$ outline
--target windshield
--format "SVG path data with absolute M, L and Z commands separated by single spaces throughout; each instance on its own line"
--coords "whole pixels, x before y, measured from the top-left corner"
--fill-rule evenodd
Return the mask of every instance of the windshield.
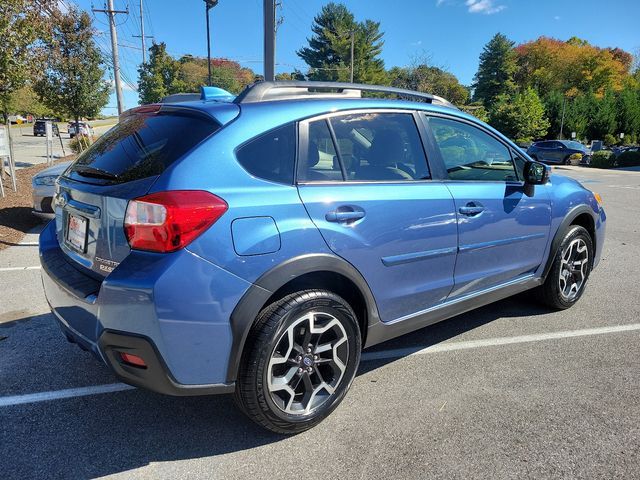
M 582 144 L 578 142 L 574 141 L 570 141 L 566 142 L 567 147 L 573 149 L 584 151 L 585 150 L 585 146 Z

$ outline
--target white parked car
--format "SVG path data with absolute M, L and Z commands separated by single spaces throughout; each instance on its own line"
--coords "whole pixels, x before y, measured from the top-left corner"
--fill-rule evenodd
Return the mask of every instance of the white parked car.
M 54 210 L 52 202 L 55 191 L 55 181 L 66 169 L 72 162 L 63 162 L 44 169 L 32 177 L 32 184 L 33 214 L 42 218 L 49 219 L 54 218 Z
M 77 135 L 83 135 L 92 137 L 94 136 L 94 132 L 91 126 L 86 122 L 69 122 L 68 127 L 68 132 L 71 138 Z

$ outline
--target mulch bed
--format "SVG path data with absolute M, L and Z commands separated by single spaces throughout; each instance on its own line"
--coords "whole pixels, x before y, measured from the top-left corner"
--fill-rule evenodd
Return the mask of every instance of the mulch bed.
M 3 177 L 3 182 L 5 193 L 5 197 L 0 199 L 0 250 L 19 243 L 26 233 L 44 221 L 31 213 L 32 209 L 32 191 L 31 180 L 34 175 L 48 166 L 45 164 L 44 164 L 16 170 L 17 192 L 13 192 L 11 178 L 7 176 Z M 69 156 L 55 161 L 55 163 L 71 160 L 73 157 Z

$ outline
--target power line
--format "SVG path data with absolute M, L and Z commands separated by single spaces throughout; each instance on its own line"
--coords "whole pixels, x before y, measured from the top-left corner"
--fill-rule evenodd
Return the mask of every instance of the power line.
M 117 102 L 118 106 L 118 113 L 121 114 L 124 110 L 124 103 L 122 93 L 121 76 L 118 53 L 118 46 L 117 31 L 115 19 L 115 14 L 124 14 L 128 15 L 128 8 L 126 11 L 120 10 L 115 10 L 113 6 L 113 0 L 107 0 L 107 8 L 103 9 L 91 9 L 95 13 L 104 13 L 108 16 L 111 36 L 112 58 L 113 71 Z

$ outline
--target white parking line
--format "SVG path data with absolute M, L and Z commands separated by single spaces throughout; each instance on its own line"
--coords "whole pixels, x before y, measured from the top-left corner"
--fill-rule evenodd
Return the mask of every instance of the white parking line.
M 41 269 L 41 266 L 29 266 L 27 267 L 4 267 L 0 268 L 0 272 L 18 271 L 29 270 L 37 270 Z
M 519 336 L 494 338 L 439 344 L 424 348 L 416 347 L 411 347 L 375 352 L 367 352 L 362 354 L 361 360 L 366 361 L 386 359 L 451 351 L 495 346 L 534 342 L 558 339 L 579 337 L 640 330 L 640 324 L 630 324 L 625 325 L 576 330 Z
M 39 246 L 39 242 L 21 242 L 17 244 L 20 246 Z
M 75 388 L 62 390 L 4 397 L 0 397 L 0 407 L 10 406 L 24 404 L 63 399 L 79 397 L 100 394 L 116 392 L 134 389 L 135 387 L 121 383 L 110 384 L 94 386 Z
M 616 333 L 640 330 L 640 323 L 624 325 L 538 334 L 508 337 L 502 337 L 468 341 L 439 344 L 424 348 L 414 347 L 363 353 L 361 357 L 362 361 L 379 360 L 435 353 L 469 349 L 513 344 L 537 342 L 541 341 Z M 135 387 L 121 383 L 110 384 L 76 388 L 54 391 L 4 397 L 0 397 L 0 407 L 4 407 L 25 404 L 116 392 L 134 389 Z

